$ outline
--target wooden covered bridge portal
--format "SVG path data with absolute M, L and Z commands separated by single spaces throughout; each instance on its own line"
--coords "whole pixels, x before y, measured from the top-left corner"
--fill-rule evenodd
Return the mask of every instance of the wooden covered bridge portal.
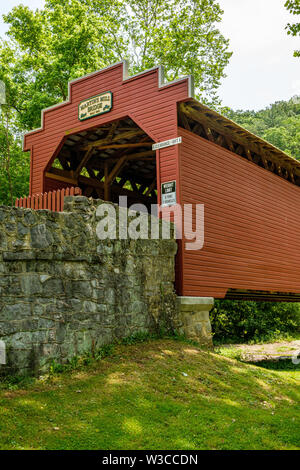
M 120 195 L 127 195 L 129 204 L 142 201 L 146 206 L 156 203 L 156 155 L 152 148 L 154 141 L 128 117 L 95 128 L 67 136 L 55 159 L 46 169 L 45 179 L 70 185 L 79 186 L 82 190 L 82 194 L 88 197 L 100 198 L 108 201 L 117 202 Z
M 24 150 L 31 152 L 30 195 L 38 194 L 78 185 L 84 195 L 117 202 L 120 195 L 127 195 L 129 204 L 139 202 L 148 205 L 161 202 L 162 184 L 170 182 L 174 183 L 176 204 L 205 204 L 205 240 L 203 249 L 196 251 L 186 250 L 185 240 L 178 240 L 176 279 L 177 294 L 182 297 L 249 299 L 300 301 L 300 163 L 283 152 L 193 99 L 193 77 L 188 77 L 168 83 L 164 83 L 163 68 L 157 67 L 132 77 L 128 76 L 126 62 L 122 62 L 69 83 L 69 100 L 42 111 L 42 127 L 24 135 Z M 165 142 L 177 138 L 178 145 L 159 145 L 156 151 L 151 145 Z

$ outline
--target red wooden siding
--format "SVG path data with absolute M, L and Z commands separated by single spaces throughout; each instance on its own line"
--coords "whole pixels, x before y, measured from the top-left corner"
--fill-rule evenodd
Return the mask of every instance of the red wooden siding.
M 18 207 L 36 209 L 48 209 L 52 211 L 63 211 L 64 205 L 64 197 L 66 196 L 81 195 L 81 189 L 77 187 L 68 188 L 60 190 L 47 192 L 43 193 L 16 199 L 15 206 Z
M 127 116 L 134 120 L 154 141 L 163 141 L 177 136 L 177 116 L 176 101 L 187 99 L 189 92 L 189 81 L 185 79 L 160 88 L 158 87 L 159 72 L 157 68 L 123 81 L 123 64 L 121 63 L 98 72 L 91 76 L 80 79 L 70 86 L 70 102 L 44 112 L 43 129 L 32 132 L 25 135 L 24 144 L 24 150 L 31 150 L 32 162 L 30 194 L 44 192 L 50 183 L 44 181 L 44 171 L 67 135 L 74 134 L 94 127 L 98 127 L 108 122 Z M 81 100 L 86 99 L 104 91 L 111 91 L 113 95 L 113 107 L 110 112 L 84 121 L 78 121 L 78 105 Z M 158 180 L 164 181 L 177 178 L 177 151 L 176 146 L 159 150 L 159 168 Z
M 205 243 L 203 249 L 198 251 L 187 251 L 184 242 L 178 242 L 178 253 L 176 263 L 176 282 L 178 295 L 224 297 L 229 289 L 257 291 L 300 293 L 300 188 L 251 162 L 229 151 L 186 130 L 177 127 L 177 103 L 188 99 L 190 91 L 188 78 L 161 87 L 159 81 L 159 69 L 155 68 L 128 79 L 123 78 L 123 62 L 71 83 L 69 101 L 44 112 L 42 128 L 27 134 L 24 139 L 24 150 L 31 152 L 30 197 L 16 200 L 17 207 L 46 208 L 59 211 L 63 209 L 63 197 L 69 193 L 68 184 L 50 179 L 44 176 L 68 136 L 93 129 L 128 116 L 157 143 L 178 136 L 183 136 L 183 143 L 158 150 L 156 156 L 158 203 L 160 203 L 160 183 L 177 180 L 177 201 L 181 204 L 205 204 Z M 113 107 L 110 112 L 82 121 L 78 119 L 78 102 L 106 91 L 113 92 Z
M 180 295 L 224 297 L 228 288 L 280 292 L 300 293 L 300 188 L 237 155 L 186 130 L 179 128 L 178 132 L 183 138 L 183 142 L 179 147 L 179 166 L 181 197 L 181 203 L 205 203 L 205 239 L 204 248 L 199 251 L 188 251 L 182 248 L 180 255 L 182 262 L 182 283 L 179 287 Z

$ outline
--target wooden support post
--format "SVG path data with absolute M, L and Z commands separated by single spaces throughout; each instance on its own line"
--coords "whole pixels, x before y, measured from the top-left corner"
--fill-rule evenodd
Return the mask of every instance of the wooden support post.
M 214 142 L 214 139 L 212 134 L 211 129 L 204 124 L 203 123 L 203 127 L 208 140 L 211 140 L 209 141 Z
M 192 132 L 202 137 L 203 137 L 205 133 L 202 125 L 198 122 L 194 121 L 195 122 L 194 126 L 192 130 Z
M 142 184 L 139 189 L 138 192 L 142 194 L 143 194 L 147 186 L 145 185 L 147 184 Z
M 137 187 L 134 181 L 130 179 L 131 180 L 129 180 L 133 191 L 137 192 L 137 193 L 139 192 Z
M 187 117 L 184 112 L 184 109 L 181 103 L 180 108 L 180 117 L 185 129 L 189 130 L 190 132 L 191 130 Z
M 151 194 L 151 193 L 155 188 L 156 183 L 156 179 L 155 178 L 144 195 L 145 196 L 147 196 Z
M 279 176 L 283 176 L 281 166 L 279 162 L 277 162 L 277 173 Z
M 246 149 L 246 155 L 248 160 L 252 162 L 253 160 L 251 152 L 249 149 Z
M 216 140 L 215 143 L 221 146 L 225 145 L 224 144 L 224 138 L 223 136 L 219 134 L 219 135 Z
M 235 152 L 239 155 L 243 156 L 242 155 L 244 152 L 245 154 L 245 150 L 243 146 L 242 145 L 238 145 L 238 147 L 237 147 Z
M 235 152 L 235 148 L 232 141 L 229 137 L 225 136 L 225 140 L 229 150 L 232 152 Z
M 78 177 L 80 173 L 83 168 L 84 167 L 85 167 L 91 156 L 93 151 L 93 148 L 89 148 L 86 152 L 84 156 L 76 169 L 75 173 L 76 177 Z
M 289 167 L 288 168 L 290 179 L 294 185 L 295 183 L 295 181 L 293 169 L 291 166 Z

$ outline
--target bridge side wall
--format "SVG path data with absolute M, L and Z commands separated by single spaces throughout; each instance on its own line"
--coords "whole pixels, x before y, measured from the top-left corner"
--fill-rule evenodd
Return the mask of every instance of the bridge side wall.
M 255 291 L 274 293 L 273 300 L 285 300 L 275 293 L 300 293 L 300 188 L 267 170 L 229 151 L 186 130 L 180 128 L 178 133 L 183 139 L 179 149 L 179 165 L 181 196 L 181 204 L 204 204 L 204 246 L 202 250 L 196 251 L 185 250 L 185 244 L 180 245 L 181 273 L 181 290 L 178 295 L 189 296 L 210 296 L 216 298 L 223 298 L 229 289 L 248 290 L 247 298 L 254 299 Z

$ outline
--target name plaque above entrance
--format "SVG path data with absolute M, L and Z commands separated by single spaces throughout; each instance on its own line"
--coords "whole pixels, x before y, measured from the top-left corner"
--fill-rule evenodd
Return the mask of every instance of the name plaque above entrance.
M 112 92 L 108 91 L 92 97 L 87 99 L 80 102 L 78 108 L 78 117 L 80 121 L 99 115 L 109 112 L 112 108 L 113 98 Z

